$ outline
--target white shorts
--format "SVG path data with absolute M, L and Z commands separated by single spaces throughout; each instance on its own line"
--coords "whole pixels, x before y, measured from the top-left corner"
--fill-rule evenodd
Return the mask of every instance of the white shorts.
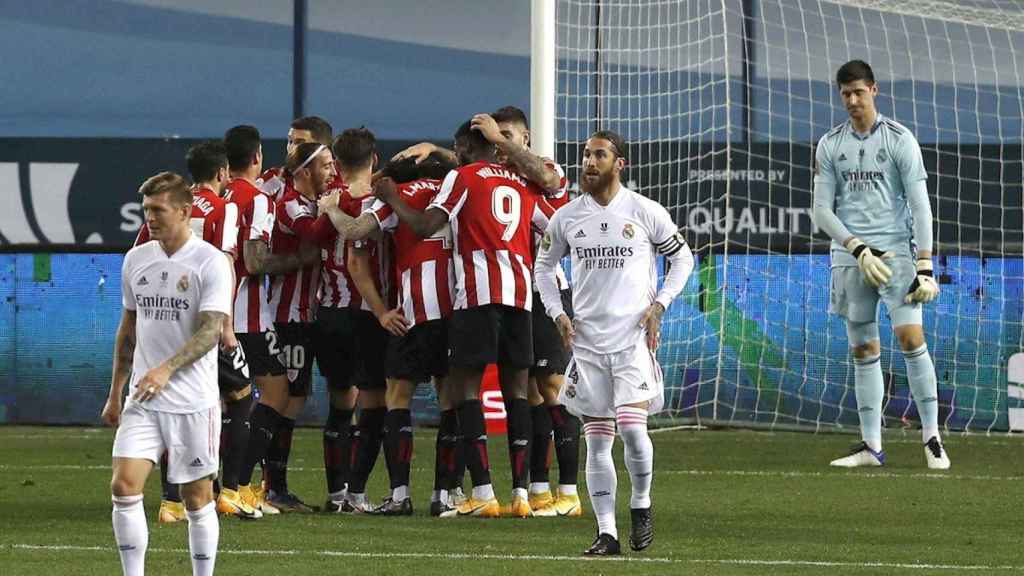
M 121 422 L 116 432 L 112 452 L 112 457 L 144 459 L 157 463 L 165 450 L 168 454 L 168 482 L 175 484 L 185 484 L 215 474 L 219 467 L 219 450 L 221 419 L 219 407 L 214 406 L 202 411 L 182 414 L 149 410 L 137 402 L 129 402 L 122 413 Z
M 560 391 L 559 400 L 569 412 L 580 417 L 615 418 L 617 407 L 649 401 L 648 413 L 653 414 L 661 411 L 664 401 L 662 373 L 655 356 L 648 348 L 644 339 L 640 339 L 635 348 L 617 353 L 601 355 L 575 350 L 566 372 L 566 382 Z

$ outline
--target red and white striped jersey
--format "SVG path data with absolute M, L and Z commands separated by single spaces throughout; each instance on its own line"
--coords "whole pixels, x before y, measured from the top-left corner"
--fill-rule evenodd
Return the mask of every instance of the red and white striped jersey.
M 544 158 L 545 165 L 553 169 L 559 175 L 559 186 L 557 190 L 553 191 L 549 190 L 545 191 L 544 199 L 550 206 L 553 211 L 565 206 L 569 201 L 568 186 L 568 182 L 562 167 L 551 159 Z M 562 268 L 558 267 L 556 270 L 556 281 L 560 290 L 566 289 L 570 286 Z M 543 233 L 535 228 L 533 235 L 533 252 L 535 261 L 540 244 L 543 237 Z M 540 291 L 535 282 L 532 290 L 536 292 Z
M 244 246 L 247 241 L 255 240 L 270 244 L 275 217 L 273 200 L 249 182 L 240 178 L 235 178 L 228 183 L 224 197 L 228 202 L 237 206 L 239 222 L 237 238 L 237 250 L 239 255 L 235 260 L 235 272 L 237 288 L 234 305 L 234 329 L 236 333 L 258 333 L 268 331 L 272 326 L 272 318 L 268 304 L 267 280 L 264 275 L 251 273 L 246 267 L 244 259 Z
M 371 307 L 361 296 L 349 272 L 347 262 L 349 253 L 353 246 L 370 250 L 373 277 L 380 296 L 390 305 L 390 288 L 394 283 L 391 278 L 392 274 L 390 239 L 382 242 L 371 240 L 356 242 L 344 242 L 334 231 L 322 245 L 321 287 L 319 300 L 322 306 L 339 308 L 350 307 L 368 311 L 372 311 Z M 371 195 L 353 199 L 346 185 L 342 185 L 342 191 L 339 198 L 339 205 L 344 212 L 356 218 L 374 202 L 375 198 Z
M 290 180 L 276 207 L 276 215 L 271 247 L 272 254 L 296 254 L 304 242 L 319 246 L 335 229 L 326 215 L 318 218 L 317 202 L 306 197 L 293 188 Z M 296 322 L 312 322 L 315 318 L 315 308 L 319 278 L 319 263 L 314 263 L 291 272 L 271 276 L 270 306 L 275 322 L 281 323 Z
M 256 186 L 262 191 L 273 199 L 275 203 L 280 201 L 286 189 L 291 187 L 291 178 L 285 171 L 283 167 L 275 167 L 265 170 L 263 173 L 256 181 Z
M 237 257 L 238 212 L 237 206 L 220 197 L 209 188 L 193 188 L 193 203 L 191 212 L 190 227 L 195 235 L 232 257 Z M 149 241 L 151 238 L 148 225 L 143 222 L 134 245 L 137 246 Z
M 455 310 L 491 304 L 500 304 L 530 310 L 532 301 L 532 276 L 533 254 L 531 227 L 544 231 L 553 210 L 548 202 L 541 202 L 541 189 L 507 166 L 495 163 L 479 162 L 455 169 L 447 175 L 430 208 L 439 208 L 448 214 L 454 243 L 454 264 L 456 283 Z
M 367 211 L 375 217 L 382 231 L 391 232 L 395 246 L 395 269 L 400 281 L 399 303 L 405 317 L 412 325 L 448 317 L 452 312 L 455 279 L 452 264 L 453 244 L 450 227 L 446 225 L 431 237 L 422 239 L 406 224 L 400 221 L 390 205 L 376 199 Z M 441 189 L 441 180 L 421 179 L 398 185 L 399 194 L 406 204 L 419 211 L 425 210 Z

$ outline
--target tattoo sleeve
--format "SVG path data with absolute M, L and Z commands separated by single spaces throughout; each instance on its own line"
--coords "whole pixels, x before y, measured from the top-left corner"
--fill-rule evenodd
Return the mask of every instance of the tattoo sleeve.
M 559 185 L 559 176 L 547 166 L 542 158 L 534 154 L 528 149 L 516 143 L 507 140 L 499 145 L 501 152 L 507 156 L 509 162 L 515 166 L 527 179 L 547 190 L 557 190 Z
M 200 325 L 195 333 L 176 354 L 166 361 L 167 366 L 174 372 L 183 367 L 190 364 L 201 357 L 216 346 L 219 340 L 226 314 L 221 312 L 205 311 L 200 313 Z
M 329 218 L 341 237 L 345 240 L 357 241 L 364 240 L 372 236 L 379 228 L 377 223 L 375 217 L 369 214 L 361 214 L 358 218 L 354 218 L 347 214 L 339 210 L 332 210 L 328 212 Z
M 282 274 L 298 269 L 302 264 L 300 257 L 297 253 L 281 254 L 272 254 L 268 244 L 260 240 L 248 240 L 243 247 L 243 256 L 247 269 L 253 273 L 266 274 Z

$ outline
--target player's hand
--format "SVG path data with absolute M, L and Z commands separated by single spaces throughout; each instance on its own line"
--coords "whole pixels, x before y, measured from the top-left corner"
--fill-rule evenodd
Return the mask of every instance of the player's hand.
M 386 203 L 390 204 L 397 200 L 398 194 L 396 185 L 393 179 L 385 177 L 377 181 L 373 188 L 373 192 L 375 196 Z
M 655 302 L 648 307 L 639 325 L 643 328 L 646 334 L 646 342 L 648 347 L 651 351 L 655 351 L 658 347 L 660 343 L 660 333 L 661 321 L 665 310 L 661 303 Z
M 479 131 L 490 143 L 495 144 L 505 141 L 505 138 L 496 122 L 490 114 L 476 114 L 471 120 L 471 129 Z
M 134 394 L 133 399 L 140 402 L 148 401 L 158 395 L 166 386 L 171 375 L 171 370 L 164 364 L 151 369 L 138 381 L 136 393 Z
M 917 259 L 916 268 L 916 276 L 909 289 L 908 293 L 905 297 L 904 301 L 908 304 L 915 303 L 927 303 L 936 299 L 940 293 L 940 289 L 934 278 L 933 265 L 930 258 Z
M 222 330 L 220 340 L 220 347 L 229 353 L 233 353 L 238 348 L 239 344 L 235 334 L 232 330 Z
M 891 252 L 885 252 L 873 249 L 869 247 L 857 238 L 853 238 L 847 242 L 847 248 L 858 261 L 858 266 L 868 284 L 876 288 L 887 284 L 893 275 L 891 270 L 884 260 L 896 256 Z
M 394 309 L 389 310 L 379 317 L 379 321 L 382 327 L 387 331 L 393 335 L 401 337 L 408 333 L 409 322 L 404 316 L 402 309 L 399 306 Z
M 572 322 L 567 315 L 563 313 L 555 319 L 555 323 L 558 329 L 564 347 L 567 351 L 571 349 L 572 341 L 575 335 L 575 330 Z
M 409 157 L 414 158 L 415 163 L 419 164 L 438 148 L 435 144 L 428 142 L 421 142 L 405 149 L 399 152 L 392 157 L 392 161 L 399 161 Z
M 101 412 L 101 420 L 106 424 L 112 427 L 118 427 L 120 422 L 120 417 L 122 410 L 122 400 L 120 394 L 116 397 L 108 398 Z
M 328 193 L 320 197 L 317 203 L 318 205 L 318 210 L 322 213 L 329 213 L 333 211 L 340 210 L 339 202 L 340 196 L 340 189 L 333 189 Z

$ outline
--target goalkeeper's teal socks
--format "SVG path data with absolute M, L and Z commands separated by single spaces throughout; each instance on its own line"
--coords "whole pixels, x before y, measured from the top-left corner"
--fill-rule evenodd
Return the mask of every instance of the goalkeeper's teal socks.
M 867 358 L 855 358 L 855 390 L 862 436 L 862 440 L 873 450 L 879 453 L 882 449 L 881 435 L 882 413 L 882 403 L 884 392 L 883 376 L 880 364 L 880 355 Z
M 921 419 L 923 442 L 927 442 L 930 438 L 939 436 L 938 421 L 937 381 L 934 366 L 926 344 L 916 349 L 904 352 L 910 389 Z

